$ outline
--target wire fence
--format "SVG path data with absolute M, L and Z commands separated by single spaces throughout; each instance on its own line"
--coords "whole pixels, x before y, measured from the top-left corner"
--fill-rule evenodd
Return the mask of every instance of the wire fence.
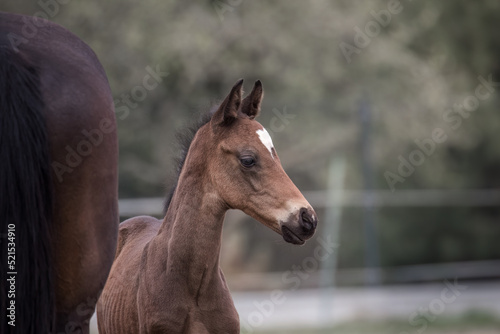
M 310 191 L 302 192 L 314 208 L 323 208 L 339 206 L 350 207 L 363 207 L 369 204 L 374 207 L 403 207 L 408 206 L 425 207 L 448 206 L 465 207 L 491 207 L 500 206 L 500 190 L 494 189 L 447 190 L 399 190 L 392 192 L 389 190 L 344 190 L 341 197 L 328 200 L 327 191 Z M 141 215 L 163 216 L 164 198 L 150 198 L 123 199 L 119 200 L 119 212 L 122 217 L 127 217 Z
M 327 191 L 311 191 L 303 193 L 313 207 L 318 208 L 369 207 L 495 207 L 500 205 L 500 190 L 492 189 L 446 190 L 436 190 L 399 190 L 394 192 L 383 190 L 366 191 L 362 190 L 343 190 L 340 196 L 329 196 Z M 403 284 L 417 282 L 433 282 L 452 277 L 463 280 L 492 279 L 500 279 L 500 260 L 479 261 L 427 264 L 380 268 L 377 263 L 374 267 L 356 268 L 328 268 L 324 266 L 312 274 L 305 287 L 315 288 L 323 285 L 324 277 L 330 277 L 328 285 L 363 285 L 368 277 L 377 277 L 377 283 Z M 230 275 L 233 287 L 237 290 L 255 290 L 279 288 L 281 273 L 243 273 Z M 119 204 L 119 212 L 122 217 L 129 217 L 141 215 L 163 216 L 164 198 L 138 198 L 136 199 L 120 199 Z

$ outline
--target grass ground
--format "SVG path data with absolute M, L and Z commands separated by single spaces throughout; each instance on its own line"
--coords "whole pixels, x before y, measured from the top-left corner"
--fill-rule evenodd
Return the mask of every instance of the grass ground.
M 346 323 L 328 328 L 320 329 L 303 329 L 299 328 L 270 331 L 255 331 L 251 334 L 459 334 L 500 334 L 500 319 L 484 312 L 470 312 L 459 317 L 439 317 L 434 321 L 425 323 L 421 322 L 414 326 L 411 325 L 406 321 L 398 319 L 394 320 L 376 321 L 362 321 Z M 93 322 L 90 334 L 98 334 L 95 324 Z M 250 334 L 243 331 L 242 334 Z
M 457 333 L 466 334 L 500 334 L 500 319 L 483 312 L 471 312 L 459 317 L 439 317 L 434 321 L 425 322 L 423 320 L 414 326 L 410 325 L 407 321 L 399 320 L 373 321 L 362 321 L 354 323 L 346 323 L 329 328 L 321 329 L 294 329 L 271 331 L 257 331 L 253 333 L 260 334 L 424 334 L 453 334 Z

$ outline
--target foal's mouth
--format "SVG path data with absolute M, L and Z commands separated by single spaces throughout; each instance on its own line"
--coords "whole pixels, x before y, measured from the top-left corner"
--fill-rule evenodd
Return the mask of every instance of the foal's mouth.
M 298 245 L 301 245 L 305 243 L 306 242 L 294 233 L 287 227 L 286 226 L 282 226 L 281 231 L 282 229 L 282 234 L 283 238 L 286 242 Z

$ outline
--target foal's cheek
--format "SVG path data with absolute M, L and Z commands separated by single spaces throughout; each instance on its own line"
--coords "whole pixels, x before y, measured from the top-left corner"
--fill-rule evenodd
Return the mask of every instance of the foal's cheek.
M 257 194 L 261 193 L 263 189 L 262 185 L 262 181 L 258 174 L 256 173 L 247 173 L 245 180 L 246 186 L 250 189 L 243 189 L 246 190 L 247 194 Z

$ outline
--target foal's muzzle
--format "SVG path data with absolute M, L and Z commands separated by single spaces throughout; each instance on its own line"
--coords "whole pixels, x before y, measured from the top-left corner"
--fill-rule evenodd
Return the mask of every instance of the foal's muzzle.
M 316 212 L 311 208 L 301 208 L 298 213 L 291 215 L 287 221 L 281 223 L 281 228 L 283 239 L 287 242 L 300 245 L 304 244 L 306 240 L 312 237 L 316 229 L 317 223 L 318 222 Z

